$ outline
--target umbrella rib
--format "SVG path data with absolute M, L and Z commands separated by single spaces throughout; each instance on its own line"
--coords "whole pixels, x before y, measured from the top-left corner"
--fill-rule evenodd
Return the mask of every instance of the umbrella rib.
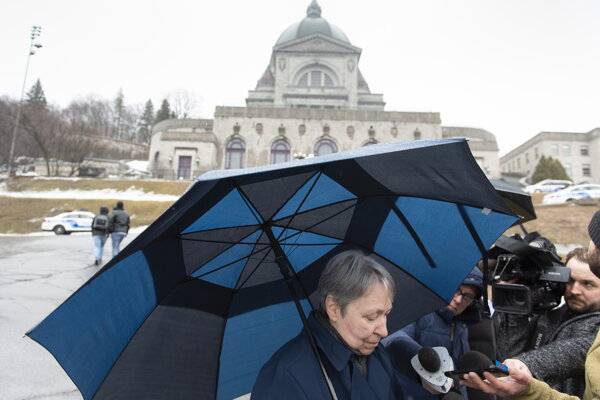
M 249 254 L 245 256 L 241 257 L 221 266 L 203 274 L 198 275 L 193 277 L 194 279 L 201 278 L 210 274 L 214 272 L 219 271 L 227 267 L 245 259 L 249 259 L 251 257 L 268 248 L 270 248 L 270 246 L 271 245 L 260 248 L 259 250 L 254 250 Z
M 238 286 L 237 284 L 238 289 L 234 289 L 236 292 L 240 290 L 244 285 L 253 275 L 264 261 L 268 255 L 269 255 L 270 251 L 267 251 L 254 268 L 248 275 L 244 281 L 242 282 L 238 282 Z M 271 247 L 270 245 L 267 247 Z
M 291 216 L 285 227 L 280 234 L 280 236 L 276 239 L 279 240 L 284 231 L 288 229 L 289 226 L 293 220 L 298 214 L 298 212 L 306 201 L 308 197 L 312 192 L 312 191 L 319 179 L 322 174 L 322 168 L 320 168 L 314 176 L 316 176 L 316 177 L 308 190 L 306 194 L 298 206 L 295 211 Z
M 437 266 L 435 262 L 425 247 L 423 243 L 415 230 L 406 217 L 393 201 L 391 204 L 394 212 L 404 225 L 419 248 L 422 254 L 425 258 L 431 268 L 436 268 Z
M 482 257 L 485 257 L 487 253 L 487 250 L 483 244 L 480 237 L 475 228 L 471 220 L 467 214 L 462 204 L 456 204 L 460 214 L 476 245 L 481 253 Z

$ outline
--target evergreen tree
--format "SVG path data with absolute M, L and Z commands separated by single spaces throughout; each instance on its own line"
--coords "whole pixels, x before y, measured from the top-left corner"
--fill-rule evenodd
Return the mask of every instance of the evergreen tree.
M 144 110 L 140 118 L 138 132 L 138 141 L 140 142 L 149 144 L 151 136 L 151 131 L 154 120 L 154 107 L 152 102 L 150 99 L 146 102 Z
M 125 109 L 124 96 L 121 88 L 119 91 L 114 101 L 113 106 L 113 111 L 114 115 L 113 122 L 113 137 L 119 139 L 123 139 L 123 121 L 125 113 Z
M 545 179 L 570 180 L 570 179 L 560 161 L 551 157 L 546 157 L 542 155 L 535 169 L 531 179 L 533 184 L 534 184 Z
M 47 102 L 44 91 L 41 84 L 39 78 L 26 94 L 26 103 L 40 109 L 46 108 Z
M 169 103 L 167 99 L 163 99 L 161 106 L 161 108 L 157 111 L 154 123 L 155 124 L 161 121 L 172 118 L 176 118 L 174 113 L 171 109 Z

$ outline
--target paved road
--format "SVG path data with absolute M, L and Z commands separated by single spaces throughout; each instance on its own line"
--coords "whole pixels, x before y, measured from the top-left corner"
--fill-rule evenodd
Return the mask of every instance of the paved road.
M 43 236 L 0 236 L 0 400 L 49 399 L 55 400 L 62 399 L 73 400 L 82 398 L 74 385 L 51 355 L 38 344 L 23 335 L 59 305 L 75 290 L 97 271 L 98 267 L 91 265 L 93 260 L 91 235 L 87 233 L 78 233 L 66 236 L 57 236 L 50 234 Z M 127 245 L 137 234 L 133 233 L 126 237 L 123 245 Z M 105 248 L 109 253 L 103 258 L 110 259 L 110 240 Z

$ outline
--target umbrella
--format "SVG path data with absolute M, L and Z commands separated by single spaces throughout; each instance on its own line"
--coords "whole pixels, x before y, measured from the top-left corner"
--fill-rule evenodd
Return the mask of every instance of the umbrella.
M 372 255 L 390 271 L 398 287 L 393 310 L 387 321 L 391 332 L 448 302 L 459 284 L 495 240 L 516 220 L 477 165 L 463 138 L 431 141 L 398 142 L 367 146 L 357 150 L 251 169 L 209 172 L 201 177 L 179 200 L 118 255 L 27 335 L 50 351 L 86 398 L 235 398 L 249 392 L 260 368 L 274 352 L 302 329 L 302 315 L 316 307 L 315 291 L 319 276 L 329 258 L 345 249 L 360 249 Z
M 492 179 L 490 181 L 507 205 L 512 211 L 520 217 L 515 223 L 521 224 L 533 220 L 537 218 L 530 194 L 524 191 L 519 188 L 508 183 L 502 179 Z

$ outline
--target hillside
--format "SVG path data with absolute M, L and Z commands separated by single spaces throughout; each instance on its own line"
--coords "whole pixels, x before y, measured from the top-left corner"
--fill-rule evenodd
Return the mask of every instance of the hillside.
M 143 180 L 59 179 L 30 178 L 23 177 L 0 182 L 0 233 L 22 233 L 39 232 L 42 219 L 60 212 L 83 208 L 95 212 L 103 205 L 112 207 L 117 200 L 125 200 L 125 207 L 132 217 L 132 226 L 145 226 L 150 224 L 176 200 L 190 186 L 190 182 Z M 573 245 L 587 245 L 589 240 L 587 234 L 587 223 L 599 206 L 598 201 L 585 205 L 577 204 L 540 206 L 542 195 L 534 195 L 534 202 L 538 219 L 524 224 L 526 231 L 537 231 L 558 245 L 571 247 Z M 507 234 L 524 233 L 520 227 L 508 229 Z

